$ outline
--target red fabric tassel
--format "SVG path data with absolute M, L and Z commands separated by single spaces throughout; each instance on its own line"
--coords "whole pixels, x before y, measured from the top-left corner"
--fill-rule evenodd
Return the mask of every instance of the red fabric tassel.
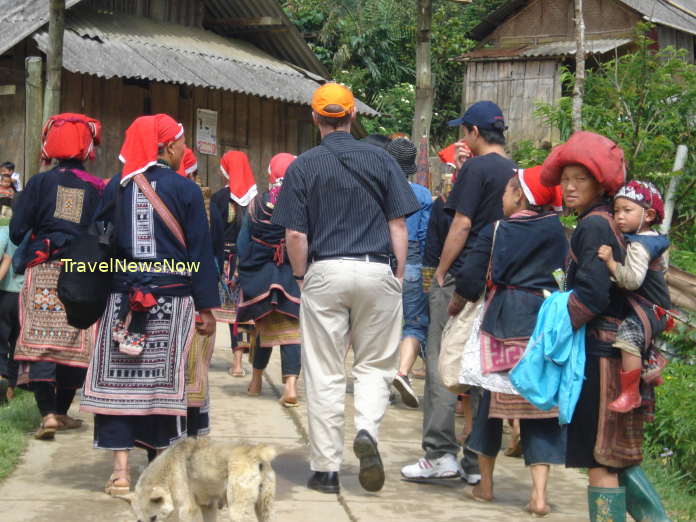
M 152 293 L 148 292 L 144 292 L 140 290 L 136 290 L 131 293 L 129 301 L 130 306 L 131 310 L 138 312 L 145 312 L 154 306 L 157 302 L 155 298 Z
M 32 267 L 45 262 L 48 261 L 50 254 L 50 239 L 44 239 L 43 242 L 45 246 L 45 250 L 35 250 L 35 256 L 32 260 L 27 263 L 27 267 Z
M 671 316 L 670 316 L 666 322 L 665 331 L 671 331 L 676 325 L 675 319 Z

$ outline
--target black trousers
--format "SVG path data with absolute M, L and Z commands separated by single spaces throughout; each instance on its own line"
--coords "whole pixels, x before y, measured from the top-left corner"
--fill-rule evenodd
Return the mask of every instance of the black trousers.
M 18 298 L 19 294 L 15 292 L 9 292 L 0 290 L 0 376 L 7 378 L 11 387 L 16 386 L 19 364 L 13 358 L 17 339 L 19 335 L 20 326 L 18 312 Z
M 34 390 L 35 398 L 39 410 L 42 416 L 51 414 L 65 415 L 68 411 L 76 393 L 76 389 L 56 388 L 55 383 L 45 382 L 35 382 L 32 386 Z
M 30 379 L 33 373 L 36 379 L 31 381 L 30 388 L 34 393 L 36 402 L 42 416 L 51 413 L 61 415 L 67 414 L 77 389 L 82 387 L 86 373 L 86 369 L 42 361 L 30 363 Z

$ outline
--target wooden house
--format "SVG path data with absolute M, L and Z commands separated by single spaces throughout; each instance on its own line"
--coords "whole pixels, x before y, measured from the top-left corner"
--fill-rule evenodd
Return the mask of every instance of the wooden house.
M 90 170 L 101 176 L 110 177 L 119 171 L 118 154 L 128 124 L 139 115 L 166 112 L 184 124 L 187 144 L 197 153 L 201 182 L 214 189 L 222 185 L 218 159 L 230 148 L 246 151 L 259 181 L 263 182 L 269 159 L 277 152 L 301 153 L 315 144 L 318 138 L 312 124 L 309 104 L 313 90 L 326 80 L 327 72 L 275 0 L 67 0 L 63 53 L 61 112 L 81 112 L 102 120 L 103 140 Z M 27 178 L 24 166 L 25 132 L 25 60 L 29 55 L 45 58 L 48 48 L 48 0 L 0 0 L 0 161 L 13 160 Z M 357 106 L 360 114 L 376 114 L 361 102 Z
M 463 107 L 479 100 L 493 100 L 501 107 L 509 126 L 509 140 L 511 144 L 524 140 L 531 140 L 537 143 L 557 139 L 550 128 L 541 125 L 533 113 L 538 102 L 556 103 L 564 92 L 559 72 L 563 65 L 574 67 L 575 41 L 574 0 L 510 0 L 502 5 L 473 29 L 469 36 L 481 43 L 477 48 L 459 58 L 466 64 L 463 86 Z M 594 61 L 609 58 L 630 48 L 637 23 L 645 19 L 655 25 L 651 35 L 659 47 L 672 46 L 686 50 L 688 60 L 693 64 L 696 39 L 696 0 L 584 0 L 584 17 L 586 29 L 586 46 L 589 57 L 588 66 Z

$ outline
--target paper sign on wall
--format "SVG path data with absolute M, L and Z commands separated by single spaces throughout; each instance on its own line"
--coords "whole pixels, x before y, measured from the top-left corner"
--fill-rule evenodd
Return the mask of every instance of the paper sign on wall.
M 197 109 L 196 138 L 196 148 L 199 153 L 210 155 L 217 155 L 218 151 L 217 138 L 217 129 L 218 115 L 217 111 L 202 109 Z

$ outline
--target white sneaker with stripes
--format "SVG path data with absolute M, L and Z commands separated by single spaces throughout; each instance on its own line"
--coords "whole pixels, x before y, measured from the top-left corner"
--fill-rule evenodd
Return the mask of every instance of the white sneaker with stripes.
M 459 466 L 454 455 L 446 454 L 441 457 L 434 459 L 421 458 L 417 463 L 405 466 L 401 470 L 402 476 L 407 479 L 445 479 L 456 478 L 460 476 Z

